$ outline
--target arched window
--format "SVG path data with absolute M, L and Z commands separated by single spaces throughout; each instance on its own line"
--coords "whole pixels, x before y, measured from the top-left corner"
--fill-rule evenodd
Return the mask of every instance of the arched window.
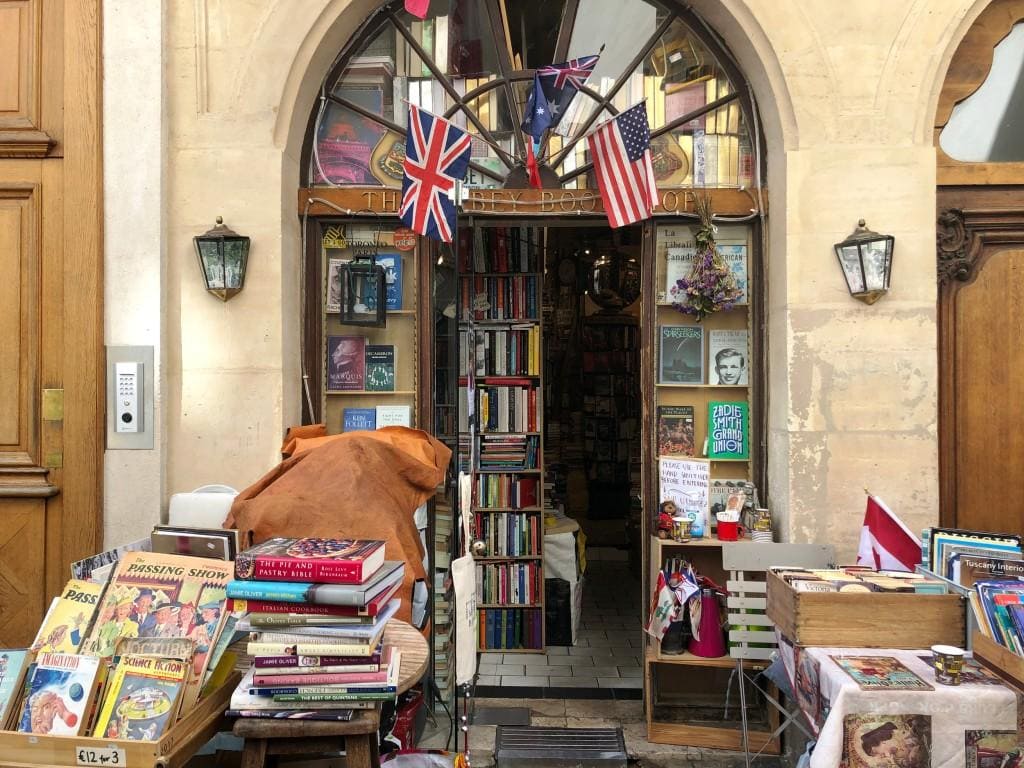
M 401 2 L 385 3 L 366 22 L 338 58 L 324 82 L 305 146 L 305 186 L 401 186 L 408 101 L 452 120 L 473 135 L 469 185 L 478 187 L 527 186 L 522 170 L 526 139 L 519 127 L 536 68 L 601 51 L 597 67 L 556 128 L 543 141 L 540 160 L 554 171 L 562 188 L 593 187 L 584 137 L 601 121 L 646 98 L 658 186 L 663 188 L 748 186 L 754 181 L 753 113 L 746 89 L 723 46 L 692 12 L 672 0 L 451 0 L 419 20 L 404 11 Z

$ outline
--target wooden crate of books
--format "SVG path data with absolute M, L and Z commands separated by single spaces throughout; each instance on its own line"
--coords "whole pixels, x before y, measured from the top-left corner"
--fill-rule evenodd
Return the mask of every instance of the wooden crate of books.
M 926 649 L 935 644 L 945 644 L 963 647 L 965 640 L 965 601 L 957 594 L 938 594 L 859 592 L 799 592 L 774 572 L 767 571 L 767 613 L 785 637 L 796 644 L 804 646 L 889 648 L 896 649 Z
M 981 632 L 974 632 L 971 639 L 974 659 L 997 674 L 1006 683 L 1024 694 L 1024 657 L 1019 656 L 1006 647 L 1001 645 Z
M 230 728 L 224 721 L 224 716 L 231 694 L 241 679 L 240 673 L 234 671 L 222 684 L 198 703 L 189 713 L 176 723 L 158 741 L 137 741 L 79 736 L 53 736 L 0 730 L 0 768 L 24 768 L 28 766 L 118 766 L 122 768 L 177 768 L 184 765 L 201 747 L 219 731 Z

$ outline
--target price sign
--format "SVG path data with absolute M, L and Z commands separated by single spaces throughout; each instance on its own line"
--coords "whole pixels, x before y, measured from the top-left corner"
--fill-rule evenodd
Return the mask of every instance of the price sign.
M 125 752 L 122 748 L 110 747 L 78 746 L 76 750 L 76 763 L 80 766 L 103 766 L 107 768 L 114 766 L 118 768 L 125 768 L 126 764 Z

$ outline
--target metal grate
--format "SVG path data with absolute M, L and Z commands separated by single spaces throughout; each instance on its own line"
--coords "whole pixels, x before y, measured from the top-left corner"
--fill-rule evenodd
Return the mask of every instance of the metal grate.
M 622 728 L 595 728 L 591 729 L 536 727 L 520 727 L 498 726 L 496 735 L 495 758 L 496 768 L 626 768 L 627 758 Z

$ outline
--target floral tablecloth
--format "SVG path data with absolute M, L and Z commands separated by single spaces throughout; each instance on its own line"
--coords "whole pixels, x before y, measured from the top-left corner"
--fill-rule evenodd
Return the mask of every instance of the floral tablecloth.
M 780 639 L 780 651 L 799 706 L 818 737 L 810 759 L 810 768 L 1007 768 L 1018 766 L 1018 696 L 990 673 L 968 660 L 961 686 L 948 686 L 936 683 L 928 651 L 836 648 L 801 648 Z M 865 690 L 834 659 L 865 657 L 894 657 L 929 687 L 925 690 Z M 911 680 L 906 684 L 911 688 L 922 684 Z

